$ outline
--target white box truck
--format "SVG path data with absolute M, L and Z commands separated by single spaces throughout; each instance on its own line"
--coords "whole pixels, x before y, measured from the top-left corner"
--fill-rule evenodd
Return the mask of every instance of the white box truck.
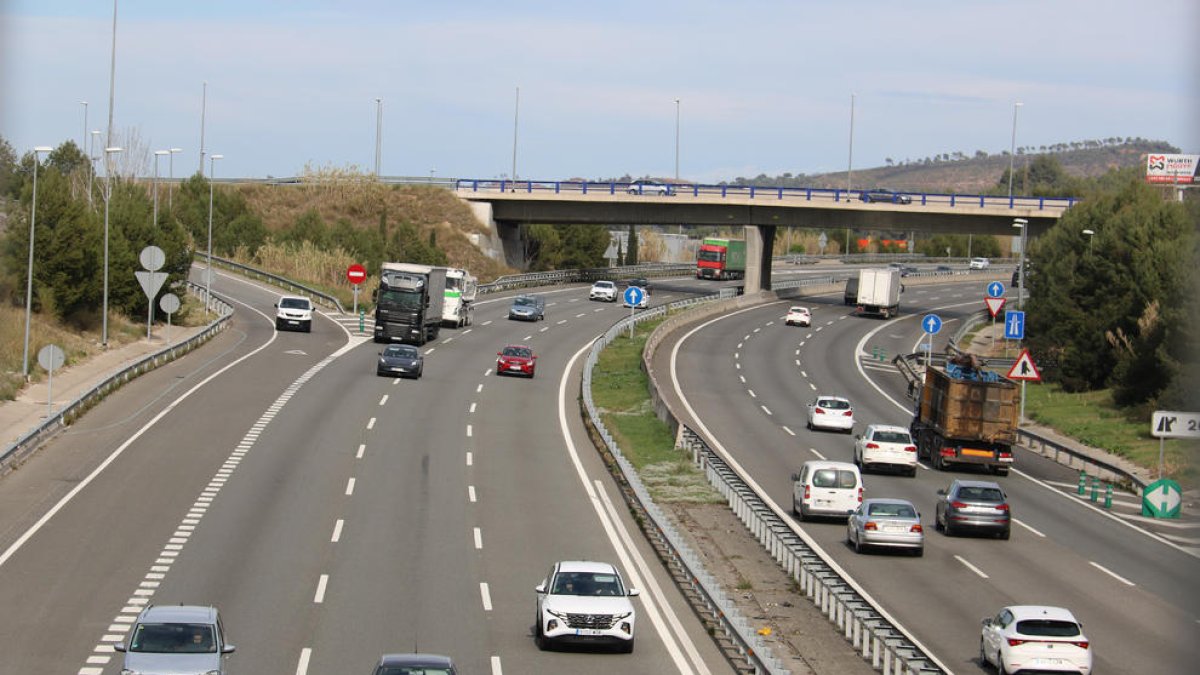
M 899 314 L 899 296 L 902 290 L 900 270 L 895 268 L 860 269 L 857 294 L 856 311 L 857 315 L 876 315 L 886 319 Z

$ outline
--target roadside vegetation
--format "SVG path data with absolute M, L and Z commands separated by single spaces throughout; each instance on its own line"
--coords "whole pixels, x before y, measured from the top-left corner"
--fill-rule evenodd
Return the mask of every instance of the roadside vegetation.
M 662 321 L 654 320 L 639 325 L 633 339 L 624 334 L 612 342 L 601 353 L 593 373 L 592 394 L 602 419 L 626 457 L 637 469 L 640 477 L 655 500 L 661 503 L 717 503 L 723 501 L 704 476 L 681 451 L 675 448 L 674 438 L 668 426 L 657 418 L 652 407 L 648 390 L 649 380 L 641 368 L 641 356 L 648 336 Z

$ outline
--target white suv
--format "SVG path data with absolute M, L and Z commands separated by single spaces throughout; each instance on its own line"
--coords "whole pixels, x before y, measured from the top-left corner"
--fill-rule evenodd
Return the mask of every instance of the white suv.
M 895 467 L 911 478 L 917 474 L 917 447 L 913 442 L 908 429 L 898 426 L 872 424 L 868 425 L 864 433 L 856 437 L 854 452 L 854 462 L 861 470 L 882 466 Z
M 978 257 L 970 259 L 968 266 L 969 269 L 987 269 L 990 265 L 990 261 L 988 258 Z
M 540 649 L 548 650 L 560 643 L 612 644 L 625 653 L 632 653 L 634 646 L 635 610 L 629 598 L 640 594 L 638 590 L 627 588 L 615 567 L 609 563 L 581 561 L 561 561 L 552 566 L 545 580 L 536 587 L 535 642 Z
M 616 302 L 618 298 L 617 289 L 614 282 L 606 280 L 600 280 L 595 282 L 591 288 L 589 296 L 589 300 L 600 300 L 610 302 Z
M 312 302 L 307 297 L 283 295 L 275 305 L 277 310 L 275 322 L 276 330 L 281 330 L 294 328 L 306 332 L 311 332 L 313 308 Z

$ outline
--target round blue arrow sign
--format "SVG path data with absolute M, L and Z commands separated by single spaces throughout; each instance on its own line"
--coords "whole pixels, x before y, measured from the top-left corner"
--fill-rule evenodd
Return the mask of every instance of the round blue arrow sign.
M 931 335 L 936 334 L 939 332 L 942 326 L 942 320 L 937 314 L 929 314 L 921 319 L 921 325 L 924 332 Z
M 635 286 L 630 286 L 623 292 L 625 302 L 631 305 L 638 305 L 643 301 L 644 292 L 642 288 Z
M 995 298 L 1003 297 L 1005 291 L 1005 287 L 1003 283 L 999 281 L 993 281 L 987 285 L 987 293 L 988 297 Z

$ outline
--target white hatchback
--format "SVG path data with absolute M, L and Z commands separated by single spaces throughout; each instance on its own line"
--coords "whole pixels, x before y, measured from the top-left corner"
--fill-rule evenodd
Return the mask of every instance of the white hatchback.
M 785 318 L 785 325 L 791 326 L 793 325 L 807 327 L 811 325 L 811 314 L 809 308 L 796 306 L 790 308 Z
M 1093 663 L 1092 645 L 1082 631 L 1081 625 L 1069 610 L 1057 607 L 1024 605 L 1004 607 L 994 616 L 983 619 L 980 646 L 980 660 L 982 665 L 993 664 L 999 673 L 1013 673 L 1021 671 L 1054 672 L 1065 672 L 1090 675 Z
M 867 426 L 863 434 L 856 436 L 854 451 L 854 462 L 862 471 L 868 468 L 883 467 L 895 468 L 909 476 L 915 476 L 917 469 L 917 449 L 907 428 L 897 426 L 873 424 Z
M 854 424 L 853 407 L 847 398 L 835 396 L 818 396 L 808 406 L 807 428 L 811 430 L 819 429 L 827 429 L 843 431 L 849 434 L 853 429 Z

